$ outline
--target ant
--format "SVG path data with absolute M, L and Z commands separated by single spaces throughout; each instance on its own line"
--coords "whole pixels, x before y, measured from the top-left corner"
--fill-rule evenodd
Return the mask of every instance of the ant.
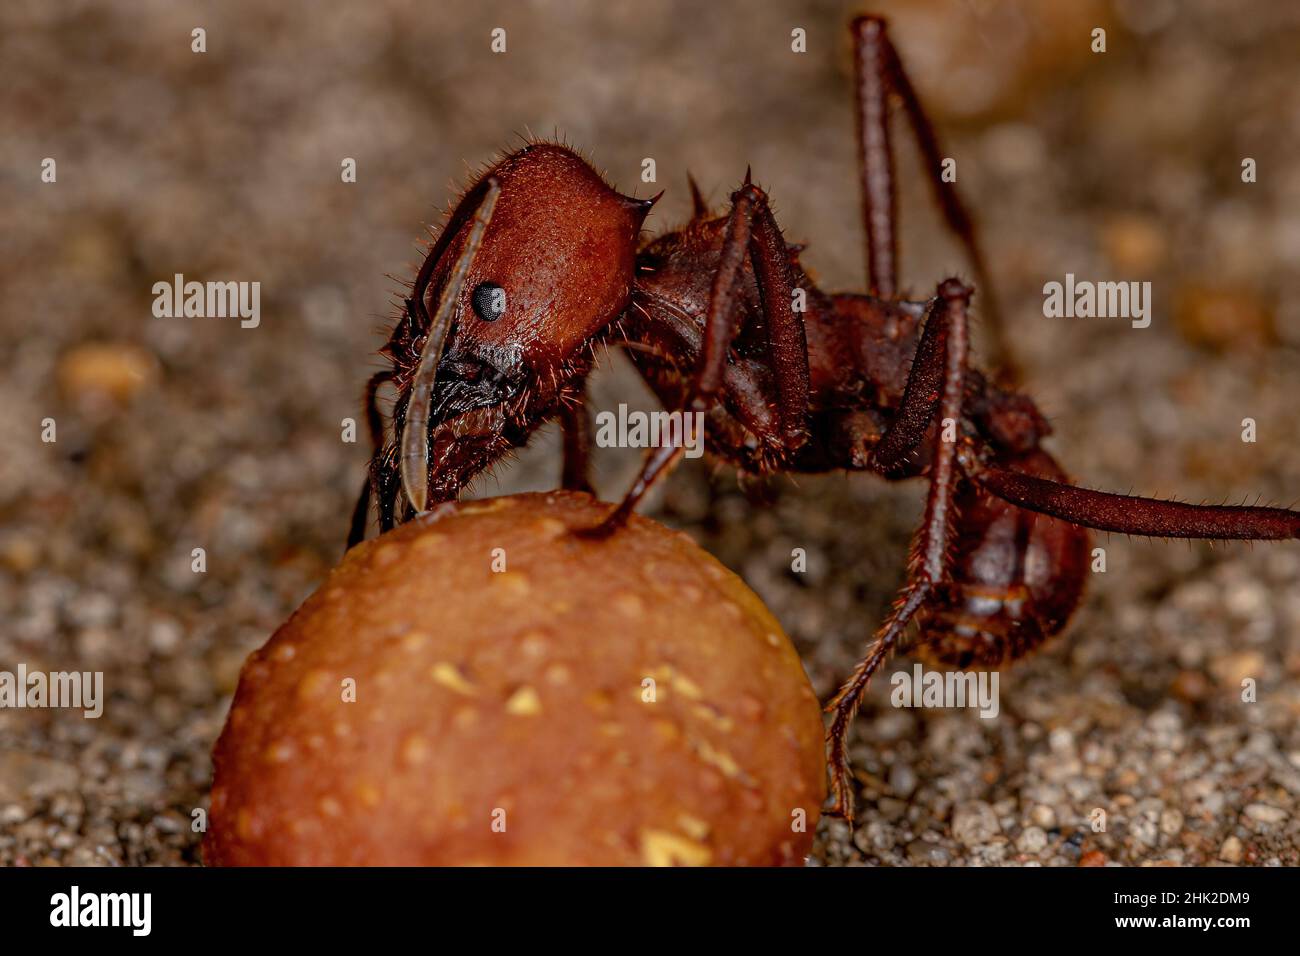
M 583 393 L 598 345 L 622 345 L 664 406 L 704 415 L 706 448 L 747 475 L 848 469 L 929 481 L 924 516 L 912 546 L 905 584 L 868 653 L 827 706 L 833 815 L 853 815 L 845 742 L 866 685 L 916 621 L 918 653 L 950 667 L 996 668 L 1011 663 L 1062 630 L 1083 595 L 1091 530 L 1146 536 L 1217 539 L 1300 538 L 1300 513 L 1280 508 L 1192 504 L 1077 488 L 1041 444 L 1051 429 L 1030 398 L 1014 389 L 1014 376 L 993 380 L 968 365 L 971 287 L 950 277 L 924 302 L 903 299 L 897 285 L 895 180 L 889 115 L 899 105 L 917 142 L 944 217 L 970 258 L 995 344 L 1004 341 L 976 231 L 953 185 L 942 180 L 939 143 L 879 16 L 853 20 L 858 145 L 869 286 L 866 293 L 823 293 L 799 265 L 800 248 L 786 244 L 765 194 L 747 174 L 724 216 L 712 215 L 692 179 L 693 216 L 685 226 L 642 244 L 641 227 L 656 200 L 621 196 L 584 160 L 561 144 L 531 143 L 491 165 L 468 189 L 423 262 L 384 353 L 393 365 L 371 377 L 364 394 L 374 453 L 353 517 L 349 547 L 364 538 L 373 495 L 381 531 L 448 499 L 548 420 L 559 418 L 564 433 L 563 487 L 585 491 L 591 431 Z M 678 444 L 652 449 L 629 492 L 600 525 L 579 533 L 598 538 L 617 531 L 653 483 L 670 471 L 684 451 Z M 398 391 L 388 440 L 375 395 L 388 382 Z

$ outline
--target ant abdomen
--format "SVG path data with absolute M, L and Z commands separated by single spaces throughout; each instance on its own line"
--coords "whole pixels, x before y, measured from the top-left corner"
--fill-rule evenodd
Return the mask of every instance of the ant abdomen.
M 1050 517 L 1030 512 L 988 495 L 971 482 L 963 482 L 957 495 L 958 519 L 955 533 L 951 580 L 940 585 L 920 616 L 920 635 L 914 650 L 919 657 L 954 668 L 998 668 L 1022 657 L 1063 629 L 1081 597 L 1087 568 L 1089 543 L 1087 530 Z M 1036 448 L 998 463 L 1023 473 L 1059 481 L 1068 480 L 1051 456 Z

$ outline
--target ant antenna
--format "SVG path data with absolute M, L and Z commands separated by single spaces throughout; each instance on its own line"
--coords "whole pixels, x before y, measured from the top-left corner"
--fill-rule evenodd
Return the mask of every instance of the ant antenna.
M 476 211 L 469 236 L 444 289 L 436 312 L 429 324 L 427 338 L 413 379 L 401 443 L 400 471 L 404 493 L 417 514 L 425 510 L 428 496 L 429 420 L 438 362 L 442 355 L 450 329 L 452 312 L 461 294 L 470 265 L 481 244 L 484 233 L 500 193 L 500 184 L 495 176 L 488 180 L 485 196 Z

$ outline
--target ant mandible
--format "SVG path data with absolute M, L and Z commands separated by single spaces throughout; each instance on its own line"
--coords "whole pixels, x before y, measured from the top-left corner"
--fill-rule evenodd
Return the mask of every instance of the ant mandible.
M 967 250 L 1004 370 L 1008 360 L 977 234 L 953 184 L 942 181 L 939 143 L 879 17 L 853 20 L 858 145 L 869 292 L 822 293 L 799 265 L 799 248 L 786 244 L 764 192 L 746 176 L 724 216 L 712 216 L 692 180 L 693 216 L 685 226 L 642 245 L 641 227 L 654 201 L 620 196 L 583 159 L 561 144 L 530 144 L 492 164 L 468 189 L 426 257 L 384 352 L 393 365 L 371 377 L 364 395 L 374 454 L 353 518 L 349 546 L 364 538 L 373 495 L 381 531 L 447 499 L 547 421 L 559 417 L 564 435 L 563 486 L 588 491 L 589 422 L 583 395 L 597 345 L 622 345 L 665 407 L 703 413 L 707 449 L 744 473 L 872 471 L 891 480 L 923 476 L 930 485 L 903 588 L 869 652 L 827 707 L 833 814 L 852 815 L 846 749 L 848 731 L 870 677 L 894 651 L 912 620 L 918 622 L 917 652 L 954 667 L 996 667 L 1010 663 L 1062 629 L 1081 598 L 1089 553 L 1088 529 L 1148 536 L 1218 539 L 1288 539 L 1300 536 L 1300 513 L 1279 508 L 1198 505 L 1076 488 L 1041 443 L 1051 429 L 1030 398 L 968 366 L 970 286 L 949 277 L 928 301 L 903 300 L 897 287 L 895 183 L 889 114 L 899 104 L 917 142 L 945 220 Z M 589 536 L 612 534 L 684 450 L 671 445 L 653 449 L 625 498 Z M 397 391 L 389 439 L 375 399 L 386 382 Z

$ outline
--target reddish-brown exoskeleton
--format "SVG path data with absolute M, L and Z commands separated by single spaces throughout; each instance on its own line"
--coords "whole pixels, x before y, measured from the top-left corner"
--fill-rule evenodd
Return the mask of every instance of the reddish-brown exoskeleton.
M 370 380 L 365 398 L 375 452 L 353 521 L 350 544 L 364 537 L 373 494 L 382 531 L 448 498 L 547 420 L 559 417 L 565 433 L 564 486 L 587 489 L 584 384 L 597 344 L 628 345 L 632 360 L 666 406 L 704 413 L 707 448 L 743 472 L 869 470 L 891 479 L 924 477 L 930 486 L 904 589 L 866 657 L 828 706 L 833 812 L 851 813 L 844 742 L 866 684 L 916 620 L 918 653 L 953 667 L 996 667 L 1020 657 L 1062 629 L 1080 600 L 1087 566 L 1088 528 L 1139 535 L 1220 539 L 1279 539 L 1300 537 L 1300 513 L 1276 508 L 1195 505 L 1077 489 L 1041 444 L 1050 429 L 1030 398 L 967 367 L 971 287 L 947 278 L 928 301 L 902 301 L 896 285 L 895 192 L 888 114 L 899 104 L 915 135 L 946 220 L 968 250 L 992 332 L 999 330 L 975 233 L 953 186 L 942 182 L 937 141 L 879 17 L 854 20 L 859 145 L 869 293 L 826 295 L 802 271 L 796 248 L 786 245 L 764 193 L 746 177 L 725 215 L 711 216 L 693 183 L 694 217 L 682 228 L 642 245 L 641 226 L 654 201 L 620 196 L 580 157 L 558 144 L 529 145 L 495 163 L 466 193 L 424 261 L 385 352 L 393 365 Z M 682 452 L 681 446 L 654 449 L 629 493 L 592 535 L 611 534 Z M 392 436 L 386 439 L 375 391 L 386 382 L 396 386 Z

